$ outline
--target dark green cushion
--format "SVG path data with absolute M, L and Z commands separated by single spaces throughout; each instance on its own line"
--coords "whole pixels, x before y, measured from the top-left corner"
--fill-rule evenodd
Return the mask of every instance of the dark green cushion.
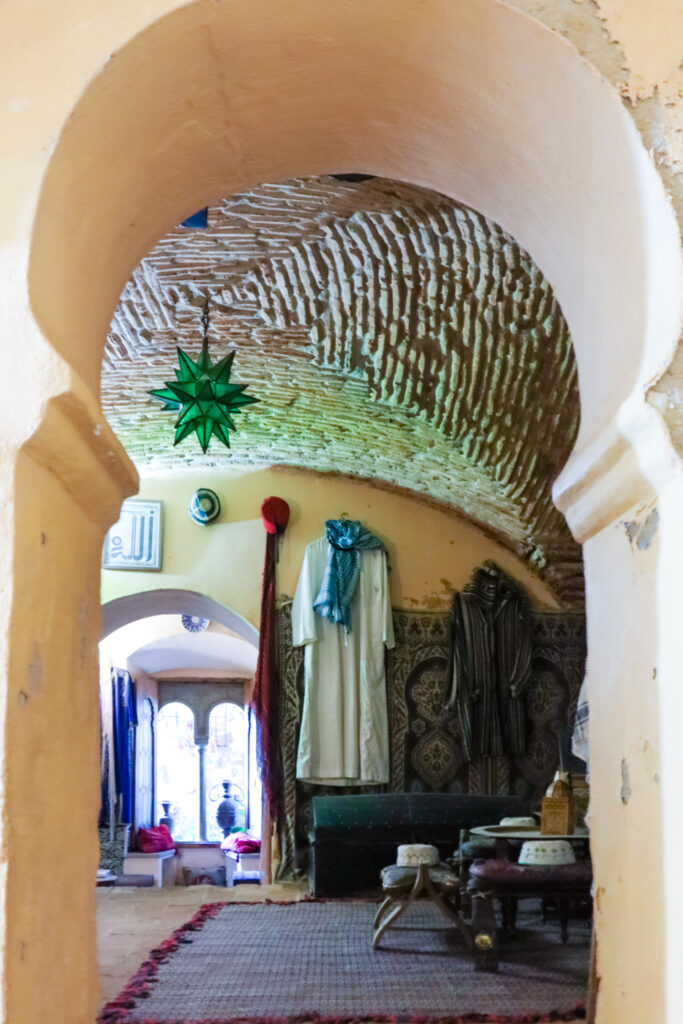
M 495 856 L 496 850 L 495 838 L 479 837 L 460 844 L 459 851 L 462 857 L 470 859 L 484 859 Z
M 395 841 L 397 845 L 410 842 L 448 843 L 457 844 L 461 829 L 494 823 L 507 815 L 519 816 L 527 811 L 526 804 L 518 797 L 483 796 L 470 794 L 416 793 L 398 794 L 363 794 L 313 797 L 312 806 L 313 818 L 310 838 L 312 842 L 355 840 L 361 842 L 376 842 Z
M 379 831 L 390 830 L 392 833 L 406 823 L 408 815 L 407 799 L 405 794 L 363 794 L 346 796 L 316 797 L 312 800 L 313 820 L 313 828 L 316 838 L 322 838 L 328 833 L 339 835 L 353 831 L 361 831 L 370 829 Z

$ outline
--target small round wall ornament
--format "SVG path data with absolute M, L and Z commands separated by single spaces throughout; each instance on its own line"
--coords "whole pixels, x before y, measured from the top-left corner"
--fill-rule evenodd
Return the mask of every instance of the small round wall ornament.
M 221 509 L 220 502 L 217 494 L 213 491 L 207 488 L 200 488 L 192 494 L 188 507 L 188 511 L 191 518 L 194 522 L 200 525 L 208 525 L 220 515 Z
M 186 614 L 181 615 L 181 621 L 184 629 L 188 632 L 193 633 L 197 633 L 205 631 L 208 627 L 210 623 L 210 619 Z

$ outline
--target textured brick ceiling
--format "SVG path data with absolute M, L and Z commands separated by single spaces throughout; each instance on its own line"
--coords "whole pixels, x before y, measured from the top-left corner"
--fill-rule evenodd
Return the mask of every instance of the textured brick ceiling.
M 207 229 L 177 228 L 166 236 L 134 272 L 112 320 L 102 377 L 102 402 L 109 420 L 137 466 L 156 470 L 197 467 L 290 465 L 359 476 L 412 491 L 467 514 L 527 558 L 567 607 L 583 602 L 583 577 L 580 552 L 551 501 L 550 487 L 571 451 L 580 418 L 576 369 L 568 330 L 547 280 L 513 238 L 479 214 L 430 191 L 381 179 L 351 182 L 325 177 L 264 186 L 230 198 L 210 209 Z M 196 357 L 201 347 L 200 309 L 206 292 L 211 296 L 210 345 L 214 358 L 236 348 L 233 377 L 262 400 L 239 416 L 230 451 L 213 441 L 206 457 L 193 438 L 173 448 L 173 417 L 145 392 L 173 378 L 176 343 Z

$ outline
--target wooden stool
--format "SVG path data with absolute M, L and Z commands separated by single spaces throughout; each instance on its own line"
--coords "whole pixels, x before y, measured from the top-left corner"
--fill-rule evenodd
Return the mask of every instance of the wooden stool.
M 466 942 L 468 948 L 472 949 L 472 940 L 469 928 L 458 911 L 460 882 L 458 877 L 448 866 L 439 863 L 408 866 L 397 864 L 386 867 L 381 871 L 382 889 L 385 897 L 374 919 L 373 949 L 377 949 L 384 934 L 420 895 L 428 896 L 443 915 L 458 927 Z

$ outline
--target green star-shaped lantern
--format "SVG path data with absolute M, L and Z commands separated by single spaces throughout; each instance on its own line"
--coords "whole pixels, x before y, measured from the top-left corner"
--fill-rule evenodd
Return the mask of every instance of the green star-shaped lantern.
M 207 332 L 208 328 L 208 310 L 206 306 L 203 317 L 204 335 L 201 353 L 196 363 L 178 346 L 179 368 L 175 370 L 177 381 L 167 382 L 165 388 L 149 391 L 151 395 L 163 402 L 165 411 L 180 411 L 175 424 L 175 446 L 194 431 L 202 449 L 206 454 L 212 434 L 229 448 L 229 431 L 236 429 L 232 416 L 249 404 L 256 403 L 258 399 L 244 393 L 247 385 L 229 383 L 234 354 L 234 350 L 213 365 L 208 350 Z

